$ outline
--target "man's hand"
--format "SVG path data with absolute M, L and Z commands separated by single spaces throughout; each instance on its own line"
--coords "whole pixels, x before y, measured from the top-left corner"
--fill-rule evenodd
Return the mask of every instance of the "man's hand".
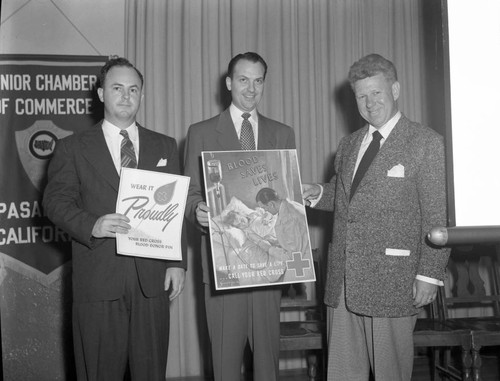
M 310 205 L 310 201 L 315 199 L 318 198 L 321 193 L 321 187 L 317 184 L 309 184 L 303 183 L 302 186 L 302 196 L 307 205 Z
M 201 200 L 198 204 L 195 211 L 196 218 L 199 224 L 204 227 L 208 227 L 209 225 L 209 209 L 205 202 Z
M 172 300 L 179 296 L 182 291 L 184 287 L 185 277 L 185 269 L 176 267 L 171 267 L 166 270 L 165 282 L 164 283 L 165 291 L 170 290 L 169 300 Z
M 436 299 L 438 286 L 434 284 L 430 283 L 417 279 L 415 279 L 413 285 L 413 297 L 414 301 L 413 305 L 417 308 L 419 308 L 431 303 Z
M 117 233 L 127 234 L 131 227 L 128 223 L 130 222 L 129 218 L 122 214 L 116 213 L 102 216 L 97 220 L 93 228 L 92 232 L 92 236 L 96 238 L 102 238 L 104 237 L 115 238 Z

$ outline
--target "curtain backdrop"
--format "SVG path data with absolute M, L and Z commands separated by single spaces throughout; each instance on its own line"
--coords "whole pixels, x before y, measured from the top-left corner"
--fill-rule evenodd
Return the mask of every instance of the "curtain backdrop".
M 440 0 L 248 0 L 126 0 L 126 56 L 145 74 L 145 98 L 138 120 L 149 128 L 176 138 L 182 153 L 188 125 L 216 115 L 228 106 L 228 94 L 224 82 L 228 61 L 236 54 L 248 51 L 257 51 L 269 65 L 265 88 L 265 93 L 259 108 L 263 114 L 292 126 L 295 130 L 302 182 L 327 181 L 331 175 L 333 157 L 340 139 L 361 126 L 352 93 L 346 81 L 350 65 L 365 54 L 376 52 L 393 61 L 397 67 L 402 89 L 400 108 L 410 119 L 422 122 L 442 132 L 444 117 L 439 106 L 442 102 L 441 31 Z M 190 228 L 189 266 L 185 290 L 172 306 L 171 344 L 167 370 L 167 377 L 200 375 L 209 372 L 209 349 L 205 323 L 199 257 L 196 233 Z M 331 228 L 330 215 L 309 211 L 312 247 L 325 248 Z

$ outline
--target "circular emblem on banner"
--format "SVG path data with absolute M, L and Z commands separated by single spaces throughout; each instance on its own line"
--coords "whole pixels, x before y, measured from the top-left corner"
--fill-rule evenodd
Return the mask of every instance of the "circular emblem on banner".
M 50 120 L 38 120 L 33 125 L 23 130 L 15 131 L 15 137 L 19 158 L 27 175 L 36 189 L 41 190 L 48 163 L 54 152 L 57 141 L 69 135 L 73 134 L 73 131 L 61 129 Z
M 57 139 L 56 135 L 49 131 L 41 130 L 33 134 L 29 142 L 29 149 L 32 155 L 39 159 L 43 160 L 50 159 L 53 153 Z

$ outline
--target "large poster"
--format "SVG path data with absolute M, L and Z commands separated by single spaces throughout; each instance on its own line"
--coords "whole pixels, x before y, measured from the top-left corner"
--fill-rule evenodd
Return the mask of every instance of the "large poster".
M 228 289 L 314 281 L 315 275 L 305 208 L 303 204 L 299 169 L 296 150 L 267 150 L 262 151 L 244 151 L 202 152 L 206 196 L 210 212 L 209 228 L 210 232 L 213 269 L 216 289 Z
M 72 347 L 61 337 L 68 335 L 68 306 L 62 305 L 71 298 L 71 283 L 61 277 L 68 272 L 71 256 L 70 238 L 48 220 L 44 214 L 41 203 L 44 188 L 46 184 L 46 169 L 58 140 L 64 137 L 92 126 L 102 117 L 102 108 L 96 96 L 95 87 L 100 69 L 107 58 L 103 57 L 18 55 L 1 55 L 0 61 L 0 303 L 4 376 L 8 379 L 28 379 L 34 370 L 40 374 L 47 374 L 47 379 L 57 379 L 56 370 L 67 368 L 67 364 L 58 364 L 66 357 Z

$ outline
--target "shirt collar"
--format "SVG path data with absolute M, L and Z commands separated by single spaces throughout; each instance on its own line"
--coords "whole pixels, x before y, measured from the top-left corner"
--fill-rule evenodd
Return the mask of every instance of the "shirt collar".
M 236 124 L 241 124 L 242 119 L 243 121 L 242 114 L 246 112 L 241 110 L 234 105 L 234 103 L 231 103 L 229 110 L 231 115 L 231 117 L 235 123 Z M 249 112 L 251 115 L 250 119 L 251 119 L 256 122 L 257 122 L 258 118 L 257 115 L 257 111 L 255 107 L 253 110 Z
M 377 129 L 371 125 L 369 125 L 369 129 L 368 134 L 369 135 L 373 134 L 374 131 L 378 130 L 379 132 L 382 136 L 384 140 L 387 139 L 399 120 L 401 116 L 401 112 L 399 110 L 388 122 L 381 127 Z
M 105 135 L 110 136 L 116 136 L 120 134 L 121 128 L 118 127 L 105 119 L 104 120 L 102 124 L 102 128 Z M 126 128 L 127 133 L 128 131 L 129 137 L 132 141 L 136 141 L 138 138 L 138 130 L 137 126 L 135 122 L 133 122 L 130 126 Z

